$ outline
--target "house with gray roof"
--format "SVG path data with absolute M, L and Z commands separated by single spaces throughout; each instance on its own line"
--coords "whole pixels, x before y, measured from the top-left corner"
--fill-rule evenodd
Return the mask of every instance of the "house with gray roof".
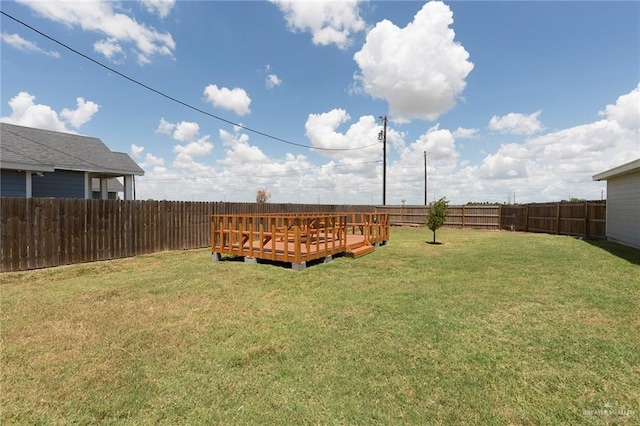
M 143 176 L 144 172 L 133 159 L 125 153 L 113 152 L 98 138 L 20 126 L 0 122 L 0 196 L 26 197 L 93 198 L 94 187 L 97 186 L 99 198 L 105 199 L 110 198 L 108 193 L 119 190 L 118 184 L 122 187 L 124 194 L 123 198 L 127 200 L 133 199 L 134 176 Z M 94 185 L 94 179 L 98 181 L 98 185 Z

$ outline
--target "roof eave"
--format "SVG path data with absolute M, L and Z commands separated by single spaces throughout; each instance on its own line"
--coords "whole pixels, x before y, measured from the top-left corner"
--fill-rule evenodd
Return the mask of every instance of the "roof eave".
M 593 181 L 599 181 L 606 180 L 624 175 L 633 173 L 640 172 L 640 158 L 632 161 L 592 176 Z
M 0 162 L 0 168 L 5 169 L 21 171 L 48 172 L 54 172 L 55 170 L 54 165 L 38 164 L 33 164 L 10 162 Z
M 141 170 L 140 171 L 126 170 L 111 169 L 95 168 L 77 167 L 71 166 L 56 166 L 55 169 L 62 170 L 76 171 L 83 172 L 87 172 L 95 174 L 99 174 L 110 175 L 115 177 L 128 175 L 132 175 L 143 176 L 145 171 Z

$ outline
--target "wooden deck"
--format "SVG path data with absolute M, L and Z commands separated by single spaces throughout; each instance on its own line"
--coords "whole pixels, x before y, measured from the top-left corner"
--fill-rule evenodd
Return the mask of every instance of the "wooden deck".
M 356 258 L 372 252 L 375 245 L 385 244 L 389 237 L 388 215 L 372 213 L 306 213 L 293 215 L 287 214 L 247 215 L 212 215 L 211 234 L 212 259 L 219 260 L 222 254 L 241 256 L 251 260 L 261 259 L 291 263 L 293 269 L 303 269 L 309 261 L 320 259 L 330 260 L 334 255 L 343 254 Z

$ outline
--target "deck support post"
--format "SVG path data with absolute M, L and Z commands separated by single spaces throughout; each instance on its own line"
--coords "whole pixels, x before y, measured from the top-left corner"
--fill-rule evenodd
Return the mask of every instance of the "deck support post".
M 221 253 L 213 252 L 212 253 L 212 261 L 216 262 L 221 261 Z
M 302 262 L 298 263 L 292 263 L 292 270 L 297 271 L 301 271 L 305 269 L 306 269 L 306 262 Z
M 245 256 L 244 258 L 244 262 L 247 263 L 252 264 L 256 264 L 258 263 L 258 259 L 254 257 Z
M 332 255 L 329 255 L 324 258 L 324 262 L 325 264 L 330 263 L 333 259 Z

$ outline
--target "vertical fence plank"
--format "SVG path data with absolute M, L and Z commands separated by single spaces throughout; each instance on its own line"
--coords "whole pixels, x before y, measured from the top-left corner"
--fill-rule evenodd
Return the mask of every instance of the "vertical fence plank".
M 77 244 L 79 255 L 80 262 L 88 262 L 88 258 L 89 254 L 87 249 L 88 245 L 87 241 L 89 237 L 87 231 L 87 204 L 88 200 L 82 199 L 78 204 L 79 209 L 78 212 L 78 232 L 80 232 L 78 239 Z
M 27 235 L 27 232 L 29 228 L 29 219 L 30 221 L 29 212 L 29 203 L 27 199 L 23 199 L 20 203 L 20 207 L 19 233 L 18 235 L 22 238 Z M 29 265 L 28 241 L 25 242 L 28 244 L 22 243 L 19 246 L 19 267 L 22 269 L 28 269 Z
M 34 220 L 35 212 L 34 204 L 34 200 L 31 198 L 26 200 L 26 210 L 27 216 L 25 225 L 26 227 L 26 231 L 22 237 L 26 240 L 23 244 L 27 246 L 26 261 L 26 266 L 29 270 L 35 267 L 36 260 L 35 255 L 35 244 L 32 224 Z
M 112 259 L 117 258 L 117 234 L 119 233 L 119 229 L 117 227 L 117 200 L 113 200 L 107 204 L 108 235 L 108 259 Z
M 12 199 L 3 199 L 0 205 L 0 236 L 2 243 L 0 246 L 0 271 L 3 272 L 11 271 L 11 254 L 13 235 L 11 228 L 14 219 L 13 210 L 13 204 Z
M 10 271 L 20 271 L 20 242 L 19 238 L 20 234 L 20 199 L 16 198 L 2 205 L 2 209 L 7 211 L 10 214 L 6 221 L 6 227 L 9 232 L 7 242 L 9 244 L 4 245 L 7 252 L 7 264 Z
M 19 238 L 20 232 L 20 223 L 22 219 L 21 217 L 23 213 L 20 207 L 21 205 L 21 199 L 16 199 L 12 207 L 13 207 L 12 212 L 13 218 L 11 225 L 12 236 L 11 243 L 11 270 L 20 270 L 20 242 Z
M 16 271 L 20 270 L 20 243 L 19 239 L 20 231 L 21 212 L 20 207 L 21 199 L 15 199 L 11 206 L 11 217 L 9 225 L 10 233 L 10 240 L 8 246 L 10 246 L 10 270 Z
M 144 226 L 144 221 L 142 203 L 137 200 L 134 204 L 134 222 L 135 226 L 134 237 L 134 255 L 144 254 L 146 253 L 145 248 L 143 244 Z
M 33 200 L 32 215 L 32 221 L 31 223 L 32 231 L 31 235 L 35 259 L 34 268 L 44 268 L 46 264 L 45 261 L 44 249 L 45 243 L 45 236 L 43 233 L 43 223 L 44 219 L 43 210 L 43 199 L 38 198 Z
M 50 209 L 52 221 L 51 226 L 51 258 L 51 266 L 57 266 L 61 265 L 60 250 L 60 241 L 61 237 L 60 230 L 60 205 L 57 200 L 52 198 L 48 198 L 46 202 L 49 209 Z
M 124 232 L 123 239 L 123 255 L 126 257 L 132 257 L 132 235 L 131 212 L 131 207 L 132 199 L 123 201 L 122 211 L 123 219 L 122 228 Z
M 59 261 L 61 265 L 65 265 L 69 263 L 68 242 L 69 237 L 68 226 L 68 219 L 69 199 L 61 199 L 59 203 L 58 212 L 59 210 L 59 232 L 58 251 L 60 260 Z

